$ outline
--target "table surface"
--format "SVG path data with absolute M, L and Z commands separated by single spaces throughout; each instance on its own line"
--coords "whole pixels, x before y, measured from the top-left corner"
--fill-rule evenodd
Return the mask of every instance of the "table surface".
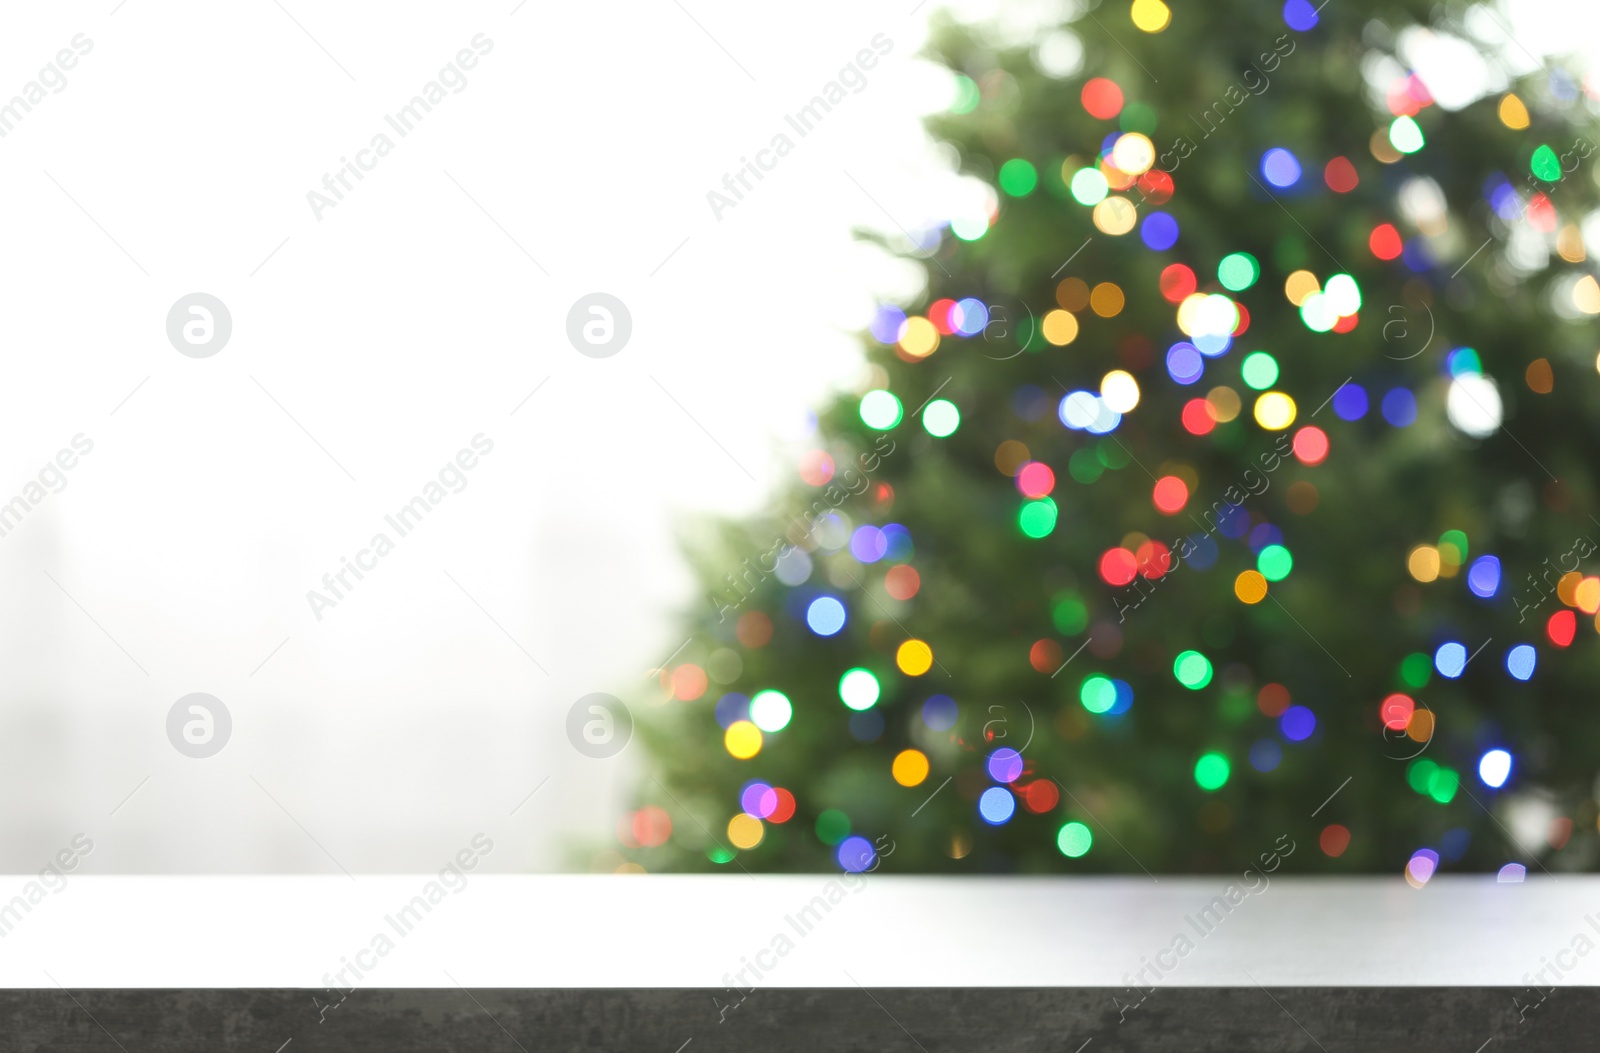
M 29 876 L 0 877 L 0 895 L 22 895 L 27 909 L 0 901 L 0 988 L 322 988 L 340 984 L 380 988 L 568 988 L 1127 987 L 1137 979 L 1170 987 L 1525 986 L 1544 971 L 1543 986 L 1600 984 L 1600 876 L 1529 877 L 1524 884 L 1498 884 L 1493 876 L 1439 876 L 1419 890 L 1396 878 L 1327 879 L 1274 877 L 980 878 L 814 875 L 756 877 L 736 873 L 714 876 L 465 875 L 446 884 L 427 875 L 224 877 L 78 876 L 27 905 Z

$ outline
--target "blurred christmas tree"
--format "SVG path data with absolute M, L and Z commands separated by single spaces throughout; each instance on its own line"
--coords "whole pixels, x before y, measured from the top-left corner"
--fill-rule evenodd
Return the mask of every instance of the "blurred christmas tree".
M 952 24 L 937 31 L 935 53 L 956 74 L 957 102 L 932 125 L 982 191 L 930 238 L 924 299 L 880 311 L 870 330 L 871 381 L 820 412 L 816 440 L 773 521 L 727 526 L 722 547 L 697 559 L 713 607 L 662 681 L 676 700 L 639 714 L 656 773 L 619 831 L 628 857 L 647 869 L 815 870 L 877 866 L 897 872 L 1235 870 L 1250 866 L 1284 834 L 1304 846 L 1292 869 L 1432 872 L 1434 868 L 1591 867 L 1596 859 L 1594 783 L 1600 764 L 1599 648 L 1594 465 L 1600 462 L 1596 327 L 1595 224 L 1594 93 L 1559 68 L 1533 67 L 1493 11 L 1423 1 L 1109 3 L 1018 48 Z M 1406 64 L 1432 55 L 1433 83 Z

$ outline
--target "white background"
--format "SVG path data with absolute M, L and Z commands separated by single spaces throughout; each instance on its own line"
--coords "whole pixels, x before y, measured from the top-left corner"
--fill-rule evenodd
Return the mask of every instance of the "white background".
M 723 2 L 352 4 L 130 0 L 89 5 L 13 5 L 0 32 L 0 101 L 15 93 L 80 32 L 94 48 L 1 142 L 0 502 L 81 431 L 95 448 L 0 547 L 0 869 L 31 872 L 81 831 L 96 843 L 85 870 L 194 872 L 434 870 L 477 830 L 495 836 L 494 870 L 559 869 L 577 839 L 607 840 L 641 758 L 589 761 L 567 745 L 567 707 L 592 690 L 634 696 L 682 639 L 675 615 L 697 601 L 674 539 L 701 515 L 759 510 L 787 470 L 807 409 L 860 368 L 853 337 L 877 297 L 914 298 L 919 272 L 851 241 L 852 226 L 918 230 L 947 212 L 949 160 L 927 146 L 917 120 L 949 99 L 949 80 L 916 59 L 930 11 L 907 0 L 774 6 Z M 495 452 L 320 623 L 304 597 L 480 431 Z M 891 55 L 737 207 L 715 219 L 705 197 L 880 32 L 894 42 Z M 204 762 L 182 757 L 165 739 L 165 714 L 179 696 L 200 690 L 222 698 L 235 721 L 229 746 Z M 564 337 L 568 306 L 597 289 L 622 297 L 633 313 L 632 342 L 610 360 L 581 357 Z M 194 290 L 218 295 L 232 311 L 232 340 L 212 359 L 179 356 L 164 333 L 169 306 Z M 494 49 L 404 140 L 383 123 L 480 32 Z M 338 206 L 314 218 L 305 194 L 381 130 L 396 147 Z M 1580 39 L 1571 5 L 1545 4 L 1515 24 L 1518 41 L 1538 51 Z M 1013 23 L 1059 5 L 1007 4 Z

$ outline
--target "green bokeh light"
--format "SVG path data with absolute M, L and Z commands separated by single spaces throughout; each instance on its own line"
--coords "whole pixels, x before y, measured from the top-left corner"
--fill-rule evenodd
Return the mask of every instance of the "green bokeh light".
M 1400 664 L 1399 676 L 1403 684 L 1412 689 L 1419 689 L 1425 687 L 1431 678 L 1433 667 L 1432 659 L 1427 653 L 1416 652 L 1406 656 Z
M 1533 152 L 1530 162 L 1530 169 L 1533 175 L 1542 181 L 1552 183 L 1561 181 L 1562 169 L 1557 153 L 1548 145 L 1541 145 Z
M 1096 675 L 1085 678 L 1080 689 L 1080 700 L 1085 709 L 1092 713 L 1098 714 L 1106 712 L 1114 706 L 1116 701 L 1116 690 L 1111 680 L 1103 676 Z
M 1258 555 L 1257 570 L 1270 582 L 1282 581 L 1292 571 L 1293 559 L 1288 549 L 1281 545 L 1273 544 L 1264 547 Z
M 1094 168 L 1083 168 L 1074 174 L 1070 184 L 1070 188 L 1073 198 L 1081 204 L 1087 206 L 1094 206 L 1106 197 L 1109 191 L 1109 186 L 1103 174 Z
M 1425 146 L 1425 138 L 1418 124 L 1410 116 L 1402 116 L 1395 119 L 1390 126 L 1388 137 L 1392 146 L 1402 154 L 1414 154 Z
M 1211 664 L 1203 654 L 1192 650 L 1186 650 L 1178 655 L 1173 664 L 1174 675 L 1182 685 L 1192 690 L 1202 689 L 1211 682 L 1213 672 Z
M 1263 351 L 1255 351 L 1245 357 L 1241 365 L 1241 375 L 1245 384 L 1254 390 L 1261 391 L 1269 389 L 1277 382 L 1279 375 L 1279 367 L 1273 355 Z
M 1158 116 L 1154 108 L 1142 102 L 1127 102 L 1119 116 L 1119 126 L 1125 132 L 1137 132 L 1150 137 L 1158 124 Z
M 1086 604 L 1077 595 L 1067 594 L 1056 599 L 1051 612 L 1052 621 L 1057 630 L 1065 635 L 1074 635 L 1082 631 L 1088 625 L 1088 610 Z
M 819 839 L 825 844 L 836 845 L 843 841 L 850 833 L 850 820 L 844 813 L 835 809 L 827 809 L 819 814 L 815 823 L 815 831 Z
M 956 431 L 960 423 L 960 413 L 956 406 L 947 400 L 939 399 L 927 404 L 922 413 L 923 427 L 933 436 L 939 438 L 947 437 Z
M 1032 538 L 1044 538 L 1054 531 L 1057 518 L 1057 507 L 1052 498 L 1046 497 L 1024 503 L 1018 517 L 1019 526 L 1025 535 Z
M 1218 279 L 1225 288 L 1235 292 L 1246 290 L 1256 283 L 1260 274 L 1259 264 L 1255 257 L 1246 252 L 1237 252 L 1224 257 L 1218 264 L 1217 273 Z
M 872 707 L 881 697 L 881 685 L 876 676 L 865 668 L 854 668 L 844 673 L 839 682 L 838 691 L 841 700 L 846 707 L 856 711 L 863 711 Z
M 1014 197 L 1023 197 L 1031 194 L 1038 184 L 1038 175 L 1034 166 L 1025 159 L 1014 158 L 1005 162 L 1001 167 L 998 174 L 999 181 L 1002 191 Z
M 1459 787 L 1459 774 L 1452 769 L 1440 766 L 1430 776 L 1428 781 L 1427 792 L 1432 799 L 1441 804 L 1448 804 L 1454 797 Z
M 1094 451 L 1086 446 L 1075 451 L 1069 459 L 1068 466 L 1069 473 L 1075 481 L 1086 485 L 1091 484 L 1098 480 L 1104 472 L 1105 467 Z
M 862 421 L 868 426 L 881 431 L 890 430 L 899 424 L 903 415 L 903 408 L 899 399 L 889 391 L 879 389 L 867 392 L 861 399 L 859 411 Z
M 977 84 L 971 78 L 957 73 L 955 88 L 955 97 L 950 106 L 950 112 L 957 114 L 967 114 L 977 107 L 980 98 L 980 94 Z
M 1226 756 L 1217 752 L 1210 752 L 1201 756 L 1197 761 L 1194 768 L 1194 777 L 1197 784 L 1204 790 L 1211 792 L 1221 788 L 1228 780 L 1232 769 Z
M 1090 850 L 1093 840 L 1092 833 L 1086 825 L 1073 821 L 1065 824 L 1058 830 L 1057 845 L 1062 854 L 1070 858 L 1080 858 Z
M 779 691 L 768 689 L 757 693 L 750 701 L 750 721 L 763 732 L 776 733 L 786 728 L 792 719 L 793 707 L 788 697 Z
M 1439 544 L 1441 548 L 1448 546 L 1454 549 L 1457 554 L 1457 563 L 1463 563 L 1467 560 L 1469 553 L 1469 545 L 1467 535 L 1461 530 L 1449 530 L 1440 535 Z
M 1429 758 L 1419 758 L 1411 763 L 1407 769 L 1406 778 L 1409 786 L 1416 792 L 1420 794 L 1427 794 L 1433 777 L 1439 766 Z

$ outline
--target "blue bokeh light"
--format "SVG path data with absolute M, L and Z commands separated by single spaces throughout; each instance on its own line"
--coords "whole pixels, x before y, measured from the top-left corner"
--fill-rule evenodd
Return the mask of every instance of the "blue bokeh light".
M 1016 806 L 1014 796 L 1008 789 L 1001 787 L 990 787 L 979 797 L 978 808 L 981 817 L 991 825 L 1001 825 L 1009 821 L 1015 813 Z
M 846 620 L 846 611 L 842 602 L 833 596 L 822 596 L 812 601 L 806 612 L 806 622 L 813 632 L 821 636 L 834 636 L 844 627 Z

